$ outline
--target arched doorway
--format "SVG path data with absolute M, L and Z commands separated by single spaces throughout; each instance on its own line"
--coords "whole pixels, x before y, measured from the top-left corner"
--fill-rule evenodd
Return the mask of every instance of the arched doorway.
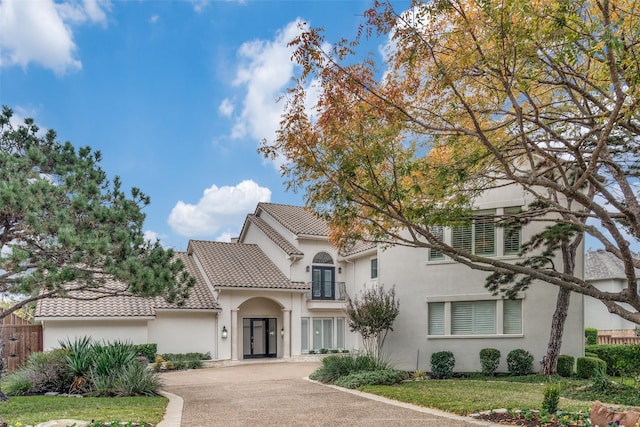
M 239 315 L 241 319 L 241 338 L 240 336 L 242 358 L 245 359 L 282 357 L 282 346 L 283 348 L 281 329 L 283 328 L 282 307 L 271 299 L 258 297 L 245 301 L 239 308 Z

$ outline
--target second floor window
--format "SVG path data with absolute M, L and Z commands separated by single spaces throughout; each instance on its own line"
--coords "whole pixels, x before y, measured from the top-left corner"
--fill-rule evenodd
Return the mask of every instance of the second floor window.
M 333 264 L 333 259 L 327 252 L 320 252 L 313 258 L 312 275 L 312 299 L 320 299 L 331 300 L 335 299 L 335 268 Z
M 378 277 L 378 262 L 377 258 L 375 258 L 371 260 L 371 266 L 370 273 L 371 279 L 374 279 Z

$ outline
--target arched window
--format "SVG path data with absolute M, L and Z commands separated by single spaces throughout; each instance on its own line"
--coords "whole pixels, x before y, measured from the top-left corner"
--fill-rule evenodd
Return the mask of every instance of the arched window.
M 323 252 L 319 252 L 313 257 L 312 276 L 312 299 L 318 299 L 331 300 L 335 299 L 335 269 L 333 259 L 330 254 Z
M 334 264 L 331 255 L 325 252 L 319 252 L 314 256 L 313 261 L 314 264 L 328 264 L 332 265 Z

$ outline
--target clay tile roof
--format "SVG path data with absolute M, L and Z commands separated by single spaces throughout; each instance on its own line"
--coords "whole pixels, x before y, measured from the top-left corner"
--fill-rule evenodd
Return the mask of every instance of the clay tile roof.
M 358 254 L 364 252 L 377 248 L 377 244 L 372 242 L 367 242 L 363 241 L 356 243 L 348 249 L 343 251 L 341 255 L 345 257 L 350 257 Z
M 329 231 L 326 221 L 319 217 L 313 212 L 307 208 L 298 206 L 287 205 L 268 203 L 259 203 L 256 212 L 261 209 L 273 217 L 290 231 L 296 235 L 327 236 Z
M 154 311 L 151 299 L 126 295 L 112 296 L 112 292 L 122 292 L 126 289 L 124 284 L 111 280 L 107 280 L 102 289 L 90 289 L 79 291 L 69 291 L 70 296 L 77 299 L 59 297 L 42 299 L 37 302 L 35 317 L 141 317 L 154 316 Z
M 585 263 L 584 272 L 585 280 L 620 279 L 626 279 L 623 264 L 616 256 L 604 250 L 600 249 L 594 251 L 590 250 L 585 253 Z M 636 275 L 640 277 L 640 270 L 636 269 Z
M 189 252 L 194 255 L 201 264 L 207 276 L 214 287 L 264 288 L 277 289 L 308 289 L 308 284 L 291 282 L 262 251 L 256 244 L 214 242 L 192 240 L 189 243 Z
M 196 283 L 189 293 L 189 296 L 182 306 L 173 303 L 169 303 L 162 297 L 157 297 L 154 302 L 157 309 L 215 309 L 219 308 L 218 304 L 196 265 L 192 257 L 185 252 L 176 252 L 174 257 L 181 259 L 185 265 L 188 273 L 196 279 Z
M 284 237 L 279 233 L 265 221 L 261 218 L 253 214 L 247 215 L 247 221 L 255 225 L 271 240 L 284 251 L 287 255 L 292 256 L 303 256 L 304 254 L 298 248 L 293 245 Z

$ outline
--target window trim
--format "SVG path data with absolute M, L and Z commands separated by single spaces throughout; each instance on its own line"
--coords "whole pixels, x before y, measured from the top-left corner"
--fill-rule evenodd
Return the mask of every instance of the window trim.
M 511 338 L 524 336 L 524 308 L 522 302 L 526 297 L 526 293 L 519 293 L 514 300 L 520 301 L 520 317 L 519 321 L 520 333 L 505 333 L 505 307 L 504 302 L 509 300 L 486 294 L 474 295 L 456 295 L 427 297 L 427 339 L 450 339 L 473 338 Z M 453 334 L 452 327 L 452 303 L 461 302 L 474 302 L 477 301 L 495 301 L 495 314 L 496 334 Z M 430 315 L 430 308 L 431 304 L 438 304 L 438 307 L 442 307 L 442 312 L 444 317 L 441 321 L 444 325 L 442 334 L 432 333 Z
M 378 258 L 372 258 L 370 261 L 370 278 L 373 279 L 377 279 L 379 274 L 378 267 Z

